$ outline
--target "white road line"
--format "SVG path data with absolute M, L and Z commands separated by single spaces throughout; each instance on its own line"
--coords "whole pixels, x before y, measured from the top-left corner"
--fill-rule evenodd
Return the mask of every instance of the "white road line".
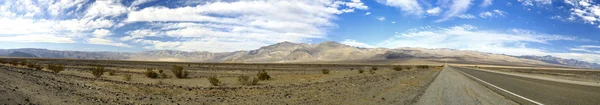
M 455 71 L 461 72 L 461 73 L 473 78 L 486 84 L 498 89 L 508 93 L 512 95 L 516 96 L 523 99 L 536 104 L 539 105 L 545 105 L 543 104 L 538 102 L 527 98 L 514 93 L 499 87 L 489 83 L 478 78 L 470 75 L 459 70 L 457 70 Z

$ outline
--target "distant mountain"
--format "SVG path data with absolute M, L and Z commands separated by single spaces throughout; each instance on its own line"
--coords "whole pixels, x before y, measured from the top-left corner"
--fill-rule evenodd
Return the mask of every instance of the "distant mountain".
M 16 51 L 13 52 L 6 55 L 9 57 L 21 57 L 36 58 L 37 56 L 32 54 Z
M 581 61 L 560 59 L 561 60 L 542 59 L 535 57 L 521 57 L 498 54 L 486 53 L 474 51 L 469 51 L 450 49 L 400 48 L 391 49 L 383 48 L 363 48 L 346 45 L 335 42 L 329 41 L 324 43 L 314 44 L 283 42 L 271 45 L 265 46 L 255 50 L 245 51 L 225 52 L 215 53 L 202 51 L 194 52 L 190 52 L 170 50 L 163 50 L 139 52 L 135 53 L 115 52 L 94 52 L 72 51 L 61 51 L 41 49 L 0 49 L 0 55 L 5 55 L 17 51 L 31 54 L 43 58 L 62 58 L 85 59 L 120 60 L 160 61 L 177 61 L 200 62 L 310 62 L 349 61 L 380 61 L 410 59 L 416 59 L 440 62 L 450 62 L 478 64 L 535 65 L 567 66 L 591 68 L 600 68 L 600 66 L 595 66 L 591 63 Z
M 112 60 L 127 59 L 131 55 L 127 55 L 130 53 L 110 52 L 92 52 L 72 51 L 59 51 L 55 50 L 39 49 L 29 48 L 25 48 L 23 49 L 0 49 L 0 55 L 15 52 L 23 52 L 35 55 L 42 58 L 65 58 L 82 59 L 86 59 L 107 60 Z
M 546 56 L 538 56 L 529 55 L 525 56 L 519 56 L 517 57 L 523 58 L 537 60 L 553 64 L 557 64 L 570 66 L 588 68 L 600 68 L 600 64 L 596 63 L 593 63 L 582 61 L 577 60 L 573 59 L 565 59 L 548 55 Z

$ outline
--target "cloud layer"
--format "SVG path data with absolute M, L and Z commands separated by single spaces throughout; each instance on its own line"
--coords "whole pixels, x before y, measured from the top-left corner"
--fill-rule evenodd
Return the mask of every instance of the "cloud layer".
M 368 10 L 367 6 L 359 0 L 338 1 L 330 0 L 311 1 L 297 0 L 282 1 L 278 0 L 242 1 L 210 1 L 200 2 L 194 5 L 177 7 L 168 7 L 164 5 L 155 5 L 140 7 L 140 5 L 157 1 L 151 0 L 138 0 L 128 3 L 115 0 L 86 1 L 82 0 L 39 1 L 35 0 L 15 0 L 0 2 L 0 23 L 17 25 L 13 26 L 4 25 L 0 26 L 0 41 L 30 42 L 74 43 L 95 44 L 125 47 L 139 46 L 149 49 L 168 49 L 190 51 L 230 51 L 254 49 L 265 45 L 284 41 L 303 42 L 315 38 L 325 38 L 328 30 L 338 26 L 331 21 L 337 19 L 337 15 L 353 12 L 357 10 Z

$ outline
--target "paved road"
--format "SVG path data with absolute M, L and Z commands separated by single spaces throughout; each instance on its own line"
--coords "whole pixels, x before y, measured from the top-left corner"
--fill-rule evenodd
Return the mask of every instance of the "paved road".
M 456 71 L 449 67 L 445 67 L 436 78 L 429 86 L 424 93 L 415 104 L 420 105 L 518 105 L 509 99 L 503 97 L 502 95 L 498 94 L 482 85 L 468 78 Z
M 453 67 L 449 67 L 463 72 L 471 75 L 487 82 L 514 93 L 538 102 L 547 105 L 600 105 L 600 87 L 580 85 L 558 82 L 529 78 L 515 76 L 503 74 L 494 73 L 478 70 L 467 68 Z

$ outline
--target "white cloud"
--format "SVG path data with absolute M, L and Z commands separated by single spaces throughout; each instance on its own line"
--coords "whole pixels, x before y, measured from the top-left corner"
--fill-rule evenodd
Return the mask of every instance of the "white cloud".
M 410 15 L 420 15 L 424 12 L 422 8 L 417 0 L 376 0 L 379 2 L 386 5 L 399 8 L 405 13 L 409 14 Z
M 467 19 L 476 19 L 476 17 L 470 14 L 464 14 L 459 16 L 458 17 L 458 18 Z
M 46 35 L 40 34 L 37 34 L 33 35 L 27 35 L 9 36 L 1 36 L 0 34 L 0 41 L 13 42 L 41 42 L 58 43 L 75 43 L 75 41 L 71 38 L 63 36 L 53 35 Z
M 69 43 L 75 43 L 79 40 L 87 40 L 91 34 L 94 37 L 102 37 L 107 36 L 109 32 L 105 28 L 113 27 L 115 23 L 111 20 L 102 17 L 106 15 L 112 15 L 114 7 L 101 5 L 101 4 L 113 1 L 101 1 L 92 3 L 88 8 L 82 6 L 85 1 L 81 0 L 72 0 L 50 1 L 42 0 L 38 1 L 24 0 L 19 0 L 15 1 L 8 1 L 0 3 L 0 23 L 5 24 L 12 24 L 10 25 L 0 25 L 0 37 L 3 37 L 4 41 L 29 42 Z M 121 4 L 117 2 L 107 3 L 110 4 Z M 98 11 L 97 9 L 103 9 L 102 11 Z M 83 11 L 80 13 L 74 11 L 76 11 Z M 72 18 L 63 18 L 65 17 L 74 17 Z
M 549 41 L 563 40 L 572 41 L 578 40 L 578 38 L 538 33 L 530 31 L 517 29 L 510 30 L 506 32 L 501 32 L 486 30 L 480 30 L 476 27 L 469 25 L 462 25 L 446 28 L 426 28 L 415 30 L 405 33 L 399 34 L 377 45 L 390 48 L 401 47 L 412 47 L 435 48 L 444 48 L 467 49 L 472 50 L 483 49 L 487 47 L 497 47 L 520 48 L 522 43 L 534 43 L 549 44 Z M 523 55 L 516 52 L 509 54 L 516 55 Z M 495 50 L 493 51 L 485 51 L 488 52 L 499 52 Z
M 485 12 L 483 12 L 479 14 L 480 17 L 485 18 L 492 17 L 493 15 L 491 12 L 487 11 Z
M 595 53 L 600 54 L 600 46 L 592 45 L 580 45 L 582 46 L 571 48 L 569 48 L 569 50 L 574 51 L 580 51 L 590 53 Z
M 438 22 L 442 22 L 450 19 L 454 17 L 459 16 L 466 12 L 470 6 L 471 4 L 471 0 L 452 0 L 452 4 L 449 7 L 448 11 L 444 13 L 443 17 L 440 19 L 435 21 Z
M 104 36 L 109 36 L 111 34 L 110 30 L 102 29 L 99 29 L 95 30 L 92 34 L 95 36 L 93 37 L 99 38 L 106 37 Z
M 114 41 L 102 38 L 90 38 L 89 40 L 88 38 L 88 43 L 93 44 L 108 45 L 113 46 L 126 47 L 130 47 L 132 46 L 122 43 L 114 42 Z
M 430 9 L 426 11 L 428 14 L 433 15 L 438 15 L 441 11 L 442 10 L 438 7 L 436 7 L 431 9 Z
M 136 6 L 150 2 L 157 1 L 155 0 L 134 0 L 136 1 L 132 2 L 130 6 L 132 7 Z
M 118 16 L 120 15 L 128 12 L 128 9 L 124 6 L 118 1 L 114 0 L 99 0 L 95 2 L 87 9 L 85 16 L 88 17 L 107 17 Z
M 365 15 L 370 15 L 372 13 L 370 12 L 366 12 Z
M 590 41 L 585 39 L 581 39 L 574 37 L 566 37 L 568 36 L 539 33 L 527 30 L 515 29 L 504 31 L 483 30 L 471 25 L 461 25 L 445 28 L 437 28 L 425 27 L 416 29 L 403 33 L 398 33 L 394 36 L 374 46 L 390 48 L 405 47 L 439 48 L 449 48 L 463 50 L 469 50 L 493 53 L 513 55 L 539 55 L 537 56 L 550 55 L 570 59 L 575 59 L 592 62 L 600 63 L 600 55 L 596 54 L 572 53 L 557 53 L 535 48 L 528 47 L 528 44 L 533 43 L 551 45 L 553 41 Z M 597 46 L 586 46 L 589 47 L 599 47 Z
M 380 21 L 385 21 L 387 19 L 384 17 L 377 17 L 376 19 Z
M 376 47 L 365 43 L 359 42 L 358 42 L 355 40 L 349 39 L 347 39 L 343 41 L 340 43 L 347 45 L 358 47 L 369 48 L 374 48 Z
M 45 1 L 48 2 L 54 2 L 52 3 L 46 3 L 49 4 L 47 8 L 48 9 L 48 13 L 52 15 L 53 16 L 57 16 L 67 14 L 70 12 L 64 12 L 69 8 L 71 8 L 80 4 L 84 2 L 84 0 L 60 0 L 58 1 Z
M 568 20 L 576 20 L 576 18 L 580 19 L 585 23 L 589 23 L 593 25 L 596 25 L 596 23 L 600 22 L 600 4 L 594 4 L 596 5 L 591 4 L 594 2 L 587 0 L 576 1 L 574 0 L 566 0 L 565 2 L 570 5 L 574 6 L 574 7 L 570 9 L 571 14 Z
M 393 21 L 390 23 L 394 24 L 397 22 Z
M 581 1 L 579 1 L 579 5 L 586 7 L 591 5 L 590 2 L 592 1 L 583 0 Z
M 481 5 L 482 7 L 486 7 L 492 5 L 493 0 L 483 0 Z
M 130 41 L 128 40 L 143 38 L 151 36 L 156 36 L 161 33 L 160 32 L 147 29 L 142 29 L 138 30 L 135 30 L 127 32 L 128 36 L 123 37 L 119 40 L 124 41 Z
M 482 18 L 486 18 L 497 17 L 502 17 L 506 15 L 507 15 L 507 13 L 503 11 L 499 10 L 495 9 L 497 10 L 489 11 L 482 12 L 478 15 Z
M 497 9 L 492 11 L 498 15 L 503 16 L 504 16 L 508 13 L 505 12 Z
M 87 40 L 89 44 L 110 45 L 109 46 L 127 47 L 131 47 L 132 46 L 122 43 L 116 42 L 112 40 L 105 38 L 108 36 L 112 35 L 112 34 L 110 30 L 102 29 L 98 29 L 92 32 L 93 36 L 93 38 L 90 38 Z
M 132 40 L 132 42 L 149 44 L 148 48 L 157 49 L 169 49 L 191 51 L 201 50 L 204 51 L 226 51 L 249 50 L 258 48 L 265 45 L 286 41 L 297 42 L 303 42 L 310 38 L 324 38 L 326 31 L 330 28 L 336 27 L 332 20 L 337 18 L 336 15 L 359 10 L 366 10 L 369 8 L 359 0 L 345 1 L 298 1 L 243 1 L 221 2 L 209 2 L 194 6 L 171 8 L 157 6 L 144 8 L 139 10 L 128 13 L 128 18 L 123 20 L 129 23 L 140 22 L 148 22 L 153 23 L 155 27 L 162 27 L 160 30 L 151 30 L 161 34 L 155 35 L 158 37 L 175 38 L 171 41 L 158 41 L 138 40 L 141 36 L 130 35 L 120 38 L 124 41 Z M 170 48 L 163 47 L 164 43 L 170 43 Z M 224 45 L 220 47 L 209 47 L 209 45 Z M 162 23 L 167 20 L 169 23 Z
M 354 8 L 363 10 L 367 10 L 368 8 L 369 7 L 363 4 L 365 3 L 363 3 L 359 0 L 353 0 L 350 2 L 346 2 L 346 4 L 344 4 L 352 9 Z
M 517 0 L 517 1 L 522 3 L 523 5 L 528 6 L 533 6 L 537 4 L 538 5 L 547 5 L 552 4 L 552 0 Z

